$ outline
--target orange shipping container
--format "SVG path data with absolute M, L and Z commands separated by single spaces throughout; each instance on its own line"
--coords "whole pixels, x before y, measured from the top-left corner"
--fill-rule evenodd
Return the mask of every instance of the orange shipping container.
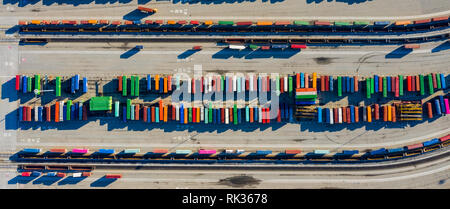
M 257 24 L 259 26 L 266 26 L 274 24 L 273 23 L 269 21 L 258 21 Z
M 433 116 L 432 110 L 432 106 L 430 102 L 427 102 L 428 116 L 430 118 L 434 117 Z
M 375 116 L 375 120 L 379 120 L 379 105 L 377 104 L 376 103 L 374 108 Z
M 60 119 L 59 115 L 60 109 L 59 111 L 60 107 L 59 109 L 60 106 L 58 100 L 55 104 L 55 122 L 59 122 L 59 117 Z
M 392 121 L 395 122 L 396 122 L 396 117 L 395 106 L 391 106 L 392 108 Z
M 392 108 L 391 110 L 390 106 L 387 106 L 388 114 L 387 112 L 388 117 L 388 121 L 392 121 Z
M 155 82 L 155 90 L 158 91 L 159 89 L 159 79 L 160 81 L 159 75 L 155 75 L 155 80 L 154 78 Z
M 354 111 L 355 118 L 355 122 L 359 122 L 359 109 L 356 105 L 354 108 L 355 113 Z
M 167 93 L 168 91 L 168 86 L 167 77 L 164 77 L 163 81 L 164 83 L 164 93 Z
M 368 122 L 372 122 L 372 114 L 371 107 L 369 106 L 367 106 L 367 118 Z
M 358 92 L 358 77 L 356 76 L 354 76 L 354 91 L 357 92 Z
M 415 81 L 416 87 L 416 91 L 420 91 L 420 78 L 417 74 L 416 79 L 416 83 Z
M 159 103 L 159 119 L 162 120 L 163 120 L 164 117 L 163 113 L 164 113 L 162 100 L 160 100 Z
M 411 24 L 411 21 L 397 21 L 396 20 L 395 25 L 406 25 Z
M 384 122 L 388 121 L 387 111 L 387 107 L 386 109 L 387 106 L 383 106 L 383 120 Z
M 139 115 L 140 106 L 141 105 L 137 104 L 135 106 L 135 120 L 139 120 L 139 117 L 140 113 Z
M 342 119 L 343 123 L 347 122 L 347 120 L 346 107 L 342 107 Z
M 204 24 L 207 25 L 212 25 L 213 23 L 213 21 L 205 21 Z
M 309 79 L 308 74 L 305 73 L 304 76 L 304 84 L 305 86 L 303 87 L 308 88 L 309 88 Z
M 163 121 L 166 122 L 168 121 L 168 106 L 164 106 L 164 116 Z
M 347 119 L 347 123 L 351 123 L 351 112 L 350 107 L 347 107 L 346 110 Z

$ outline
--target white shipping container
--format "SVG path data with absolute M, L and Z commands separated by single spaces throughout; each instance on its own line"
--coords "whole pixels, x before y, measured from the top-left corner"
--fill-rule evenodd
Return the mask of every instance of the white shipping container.
M 332 109 L 328 109 L 328 110 L 330 114 L 329 113 L 330 120 L 330 124 L 334 124 L 334 119 L 333 110 Z
M 206 125 L 208 122 L 208 118 L 209 120 L 208 115 L 208 108 L 204 108 L 204 120 Z
M 225 124 L 228 124 L 229 122 L 229 109 L 227 108 L 225 108 Z
M 288 90 L 288 77 L 284 77 L 284 92 L 287 92 Z
M 229 45 L 230 50 L 231 49 L 235 49 L 242 50 L 246 48 L 244 45 Z
M 78 178 L 76 177 L 81 177 L 82 175 L 82 173 L 73 173 L 73 177 Z
M 188 93 L 191 93 L 191 81 L 189 80 L 185 80 L 187 83 Z
M 261 123 L 262 123 L 262 114 L 261 107 L 258 107 L 258 122 Z
M 232 89 L 234 93 L 236 91 L 237 83 L 237 79 L 235 75 L 234 75 L 232 79 Z
M 254 91 L 253 87 L 254 85 L 253 80 L 254 82 L 253 76 L 252 74 L 249 78 L 249 89 L 250 91 Z
M 38 108 L 36 105 L 34 109 L 35 115 L 35 121 L 38 121 Z
M 338 112 L 339 120 L 338 118 L 339 123 L 342 123 L 342 108 L 340 108 L 339 107 Z
M 64 105 L 64 101 L 61 101 L 60 104 L 60 112 L 59 117 L 60 115 L 60 121 L 63 121 L 63 117 L 64 119 L 63 114 L 64 111 L 63 110 Z
M 200 121 L 204 121 L 204 108 L 202 105 L 200 108 L 201 112 L 200 110 L 201 113 L 200 114 Z
M 179 121 L 180 120 L 179 115 L 179 113 L 180 109 L 178 105 L 175 106 L 176 112 L 176 121 Z

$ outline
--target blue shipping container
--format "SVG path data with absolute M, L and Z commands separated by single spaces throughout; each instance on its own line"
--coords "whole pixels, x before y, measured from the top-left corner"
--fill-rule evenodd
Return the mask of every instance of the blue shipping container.
M 113 154 L 114 153 L 114 149 L 100 149 L 99 148 L 98 153 L 103 154 Z
M 318 119 L 318 122 L 321 123 L 322 123 L 322 108 L 320 107 L 317 108 L 318 116 L 317 115 Z
M 82 102 L 78 103 L 78 110 L 79 120 L 82 120 L 82 116 L 83 112 L 82 103 L 80 103 Z
M 446 109 L 444 101 L 444 97 L 441 95 L 440 94 L 439 98 L 442 114 L 443 115 L 445 115 Z
M 388 149 L 387 151 L 388 153 L 403 152 L 404 150 L 403 146 L 402 148 L 398 148 Z
M 370 155 L 380 155 L 385 154 L 386 150 L 385 148 L 381 148 L 377 150 L 375 150 L 370 152 Z
M 40 149 L 36 148 L 25 148 L 21 151 L 27 153 L 39 153 L 42 151 Z
M 88 89 L 87 78 L 85 77 L 83 77 L 83 93 L 87 93 Z
M 38 108 L 38 121 L 41 122 L 42 122 L 42 111 L 43 109 L 40 105 Z
M 436 113 L 437 115 L 441 115 L 441 110 L 440 106 L 439 101 L 438 99 L 435 99 L 435 105 Z
M 304 73 L 300 73 L 300 78 L 301 88 L 304 88 L 305 84 L 304 79 Z
M 387 86 L 388 92 L 391 92 L 391 85 L 392 87 L 391 82 L 391 78 L 389 75 L 387 78 Z
M 23 108 L 21 105 L 18 110 L 19 112 L 19 121 L 22 122 L 23 120 L 22 121 L 23 117 Z
M 147 91 L 150 91 L 151 89 L 151 75 L 147 75 Z
M 75 75 L 75 81 L 74 79 L 75 84 L 74 82 L 75 86 L 75 90 L 79 90 L 79 75 L 77 75 L 79 74 Z
M 181 104 L 180 109 L 180 123 L 183 124 L 184 122 L 184 109 L 183 104 Z
M 28 79 L 27 81 L 27 76 L 23 76 L 23 80 L 22 85 L 23 83 L 23 87 L 22 90 L 23 88 L 23 93 L 27 93 L 27 85 L 28 81 L 27 83 Z
M 378 93 L 379 89 L 379 77 L 376 75 L 374 75 L 374 89 L 375 87 L 374 92 Z
M 375 20 L 374 25 L 379 25 L 377 26 L 382 25 L 389 25 L 390 23 L 390 21 L 376 21 Z
M 270 150 L 257 150 L 256 153 L 258 155 L 265 155 L 270 154 L 273 152 Z
M 122 113 L 123 118 L 123 122 L 126 122 L 127 118 L 126 120 L 127 114 L 127 110 L 126 106 L 123 106 L 123 115 Z
M 360 152 L 357 150 L 344 150 L 343 149 L 342 154 L 351 155 L 357 154 Z
M 350 106 L 351 119 L 351 123 L 354 123 L 355 121 L 355 114 L 354 110 L 355 110 L 354 106 Z
M 446 89 L 446 83 L 445 79 L 444 74 L 440 74 L 441 85 L 442 89 Z
M 289 106 L 289 121 L 292 122 L 293 122 L 293 107 L 291 106 Z
M 431 140 L 430 140 L 423 143 L 424 146 L 430 146 L 436 144 L 438 144 L 440 142 L 438 138 L 436 138 Z

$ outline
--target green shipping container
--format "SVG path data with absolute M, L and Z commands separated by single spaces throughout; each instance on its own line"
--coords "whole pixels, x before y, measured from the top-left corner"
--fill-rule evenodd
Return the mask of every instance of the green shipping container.
M 368 78 L 366 80 L 366 91 L 367 89 L 366 93 L 366 97 L 368 98 L 371 98 L 371 82 L 370 80 L 372 79 Z
M 213 114 L 212 110 L 213 112 L 211 105 L 212 104 L 210 104 L 208 112 L 208 119 L 209 123 L 212 123 L 213 118 Z
M 338 79 L 338 86 L 337 84 L 338 88 L 338 95 L 339 97 L 342 96 L 342 77 L 339 76 Z
M 441 89 L 441 81 L 440 76 L 437 72 L 435 75 L 436 75 L 437 87 L 439 89 Z
M 387 78 L 385 77 L 383 77 L 383 97 L 387 97 Z
M 232 21 L 218 21 L 218 24 L 221 25 L 232 25 L 235 23 Z
M 35 89 L 39 90 L 37 94 L 39 95 L 40 94 L 39 92 L 41 88 L 41 81 L 40 83 L 41 78 L 40 75 L 35 75 Z
M 189 111 L 188 110 L 189 117 L 188 118 L 188 122 L 192 122 L 192 107 L 188 107 L 190 108 L 188 109 Z
M 291 76 L 289 76 L 289 87 L 288 91 L 289 89 L 289 94 L 292 95 L 293 89 L 293 77 Z
M 112 110 L 112 97 L 110 96 L 103 96 L 99 97 L 91 97 L 89 105 L 90 111 L 108 111 Z
M 434 93 L 433 83 L 432 74 L 429 74 L 428 77 L 429 91 L 429 93 L 430 95 Z
M 306 21 L 294 21 L 294 24 L 297 25 L 310 25 L 310 22 Z
M 131 80 L 130 89 L 131 90 L 130 93 L 131 96 L 135 96 L 135 76 L 131 76 Z
M 127 78 L 128 77 L 124 76 L 122 78 L 122 94 L 123 96 L 127 96 Z M 128 116 L 127 119 L 129 119 Z
M 139 76 L 135 76 L 135 94 L 133 95 L 138 96 L 139 96 Z
M 222 79 L 221 84 L 221 91 L 224 91 L 225 87 L 224 89 L 225 80 L 225 76 L 221 76 Z
M 234 124 L 237 125 L 238 123 L 238 119 L 237 106 L 238 105 L 234 104 L 233 111 L 234 114 L 233 119 Z
M 131 106 L 131 99 L 127 99 L 127 116 L 126 114 L 127 120 L 130 120 Z
M 371 94 L 374 94 L 374 89 L 375 87 L 374 82 L 374 78 L 370 78 L 371 86 Z
M 257 49 L 260 47 L 257 45 L 251 44 L 248 46 L 252 49 Z
M 335 21 L 334 24 L 336 26 L 348 26 L 352 24 L 348 22 L 339 22 Z
M 404 95 L 403 90 L 404 86 L 403 88 L 404 79 L 403 81 L 403 76 L 401 75 L 400 74 L 398 78 L 399 80 L 399 95 L 402 96 Z
M 71 112 L 72 100 L 68 100 L 67 102 L 66 115 L 66 120 L 71 120 L 70 118 L 71 114 L 70 114 Z
M 369 25 L 370 23 L 366 21 L 356 21 L 355 20 L 354 25 Z
M 425 94 L 424 85 L 424 76 L 423 75 L 419 75 L 420 81 L 420 95 L 424 95 Z
M 61 77 L 56 77 L 56 96 L 61 96 Z
M 32 90 L 32 77 L 29 77 L 27 80 L 27 92 L 31 92 Z
M 299 99 L 314 99 L 318 96 L 316 95 L 296 95 L 296 97 L 294 98 Z

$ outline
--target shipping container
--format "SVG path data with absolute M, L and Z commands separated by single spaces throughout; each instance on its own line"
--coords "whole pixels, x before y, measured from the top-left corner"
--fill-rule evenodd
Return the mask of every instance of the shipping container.
M 73 148 L 71 152 L 74 153 L 81 154 L 85 154 L 89 152 L 89 150 L 87 149 L 79 149 L 75 148 L 74 150 Z
M 200 149 L 198 152 L 198 154 L 214 154 L 218 151 L 212 149 L 208 150 L 204 149 Z
M 120 174 L 107 174 L 106 173 L 105 178 L 110 179 L 115 179 L 122 178 L 122 175 Z
M 115 150 L 113 149 L 99 149 L 98 152 L 100 154 L 114 154 L 115 152 Z
M 427 147 L 425 146 L 431 146 L 437 144 L 441 143 L 440 142 L 438 138 L 434 138 L 434 139 L 424 142 L 423 141 L 423 146 Z
M 127 96 L 127 78 L 126 76 L 122 76 L 122 96 Z M 129 117 L 126 118 L 129 119 Z M 127 115 L 129 115 L 128 113 Z
M 136 154 L 140 152 L 140 149 L 126 149 L 122 152 L 125 154 Z

